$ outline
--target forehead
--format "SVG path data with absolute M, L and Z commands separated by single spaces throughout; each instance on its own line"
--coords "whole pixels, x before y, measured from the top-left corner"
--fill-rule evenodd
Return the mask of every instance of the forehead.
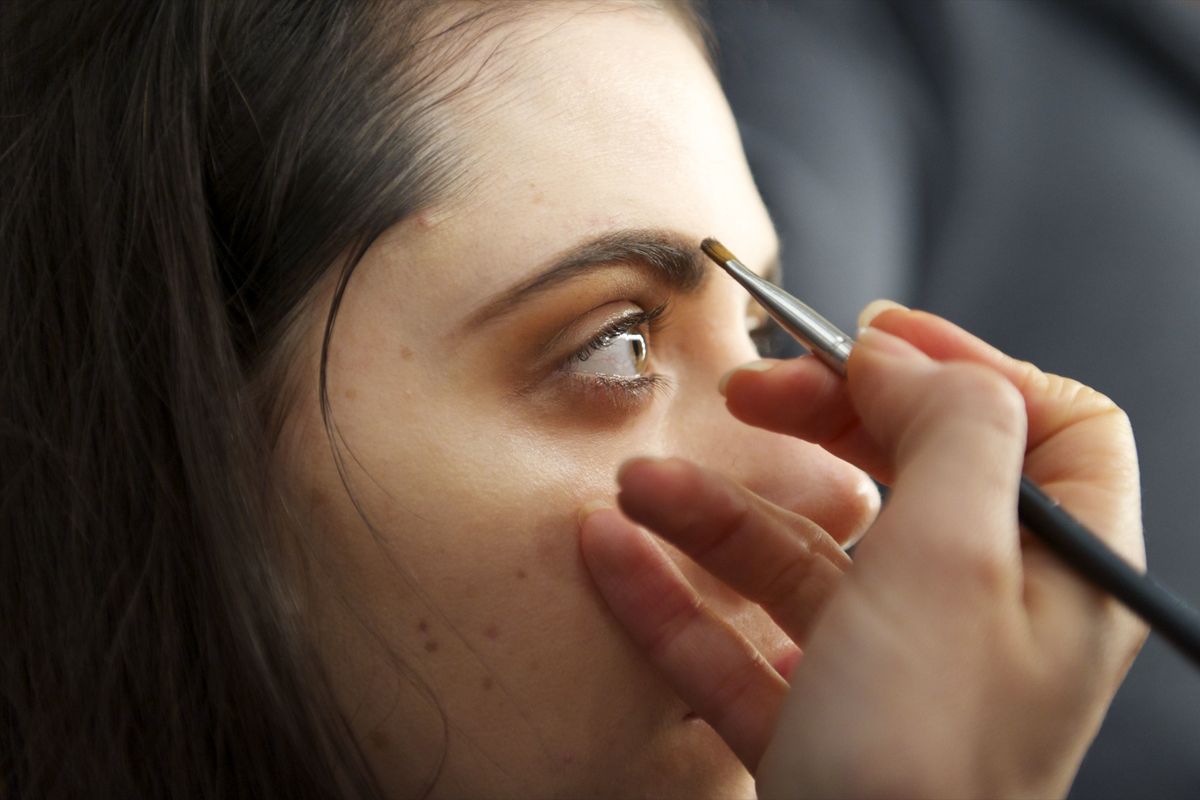
M 572 192 L 582 205 L 610 195 L 621 206 L 648 184 L 680 203 L 704 164 L 741 159 L 737 134 L 718 85 L 696 41 L 675 16 L 652 8 L 622 5 L 599 11 L 576 3 L 557 13 L 544 13 L 520 23 L 528 29 L 515 36 L 510 69 L 498 66 L 499 78 L 480 84 L 489 94 L 475 125 L 463 125 L 469 151 L 477 155 L 482 178 L 499 192 L 523 181 L 541 183 L 547 190 L 590 189 Z
M 696 37 L 675 14 L 637 3 L 548 3 L 504 23 L 473 46 L 479 75 L 442 113 L 464 157 L 461 167 L 467 191 L 423 215 L 423 230 L 455 264 L 446 287 L 482 297 L 511 283 L 520 264 L 534 265 L 576 240 L 618 228 L 672 229 L 699 239 L 706 235 L 727 236 L 731 242 L 761 242 L 769 250 L 774 237 L 744 159 L 732 115 Z M 496 250 L 525 253 L 522 259 L 495 258 Z M 742 248 L 745 259 L 756 258 L 750 247 Z

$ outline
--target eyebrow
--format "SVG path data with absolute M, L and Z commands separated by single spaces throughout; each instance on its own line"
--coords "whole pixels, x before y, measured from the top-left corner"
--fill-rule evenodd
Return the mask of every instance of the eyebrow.
M 576 244 L 557 255 L 531 276 L 490 299 L 466 318 L 463 327 L 468 329 L 478 327 L 509 313 L 528 300 L 557 286 L 580 278 L 598 269 L 622 264 L 646 267 L 656 279 L 674 290 L 686 293 L 698 288 L 710 272 L 710 263 L 698 248 L 698 241 L 672 231 L 657 229 L 623 229 L 602 234 Z M 778 279 L 779 263 L 777 256 L 772 258 L 764 272 L 764 277 L 773 281 Z

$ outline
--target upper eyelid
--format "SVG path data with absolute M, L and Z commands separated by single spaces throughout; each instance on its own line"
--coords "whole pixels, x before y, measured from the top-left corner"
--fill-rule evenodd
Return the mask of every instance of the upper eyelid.
M 608 322 L 583 345 L 577 348 L 563 361 L 564 365 L 577 358 L 582 352 L 595 349 L 605 337 L 614 338 L 641 326 L 660 320 L 666 313 L 669 303 L 665 302 L 650 310 L 639 310 L 613 319 Z
M 713 269 L 691 238 L 674 231 L 654 229 L 621 229 L 607 232 L 577 244 L 559 257 L 555 263 L 518 285 L 503 292 L 469 315 L 463 323 L 463 328 L 475 329 L 514 310 L 529 298 L 599 271 L 630 267 L 642 272 L 652 281 L 677 292 L 690 293 L 707 283 Z
M 570 323 L 565 325 L 552 335 L 540 348 L 540 353 L 542 358 L 546 358 L 552 356 L 556 351 L 560 349 L 562 341 L 569 335 L 579 318 L 578 317 Z M 596 306 L 599 308 L 611 303 L 606 303 L 601 306 Z M 588 341 L 595 337 L 595 332 Z
M 601 328 L 585 346 L 593 346 L 605 336 L 614 336 L 626 333 L 636 327 L 656 321 L 665 313 L 668 304 L 664 302 L 655 308 L 647 310 L 641 310 L 612 319 Z

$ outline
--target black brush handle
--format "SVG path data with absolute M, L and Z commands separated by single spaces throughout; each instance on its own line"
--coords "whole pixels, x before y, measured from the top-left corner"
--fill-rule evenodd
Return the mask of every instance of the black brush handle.
M 1020 521 L 1080 574 L 1118 599 L 1200 667 L 1200 614 L 1147 574 L 1139 573 L 1030 480 L 1022 475 L 1020 486 L 1018 509 Z

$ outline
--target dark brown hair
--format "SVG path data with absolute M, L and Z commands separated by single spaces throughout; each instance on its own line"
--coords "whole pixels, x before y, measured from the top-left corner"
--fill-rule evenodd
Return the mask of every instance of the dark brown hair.
M 498 5 L 465 6 L 451 19 L 430 0 L 385 3 L 348 0 L 55 2 L 6 0 L 0 15 L 0 348 L 0 797 L 284 797 L 375 796 L 378 790 L 332 697 L 279 564 L 268 459 L 282 398 L 281 345 L 320 281 L 334 277 L 333 303 L 324 316 L 327 349 L 339 302 L 359 257 L 382 231 L 458 185 L 453 138 L 433 113 L 440 101 L 462 87 L 442 74 Z

